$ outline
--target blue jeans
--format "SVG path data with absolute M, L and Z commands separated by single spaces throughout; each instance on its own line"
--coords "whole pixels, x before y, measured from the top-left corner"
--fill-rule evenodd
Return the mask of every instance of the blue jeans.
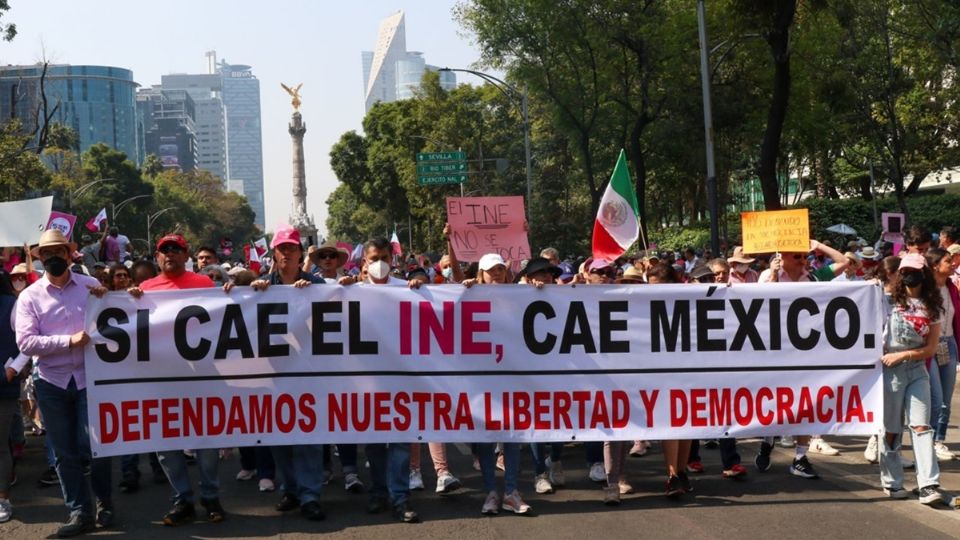
M 111 496 L 111 463 L 109 458 L 91 459 L 86 389 L 78 390 L 75 382 L 72 378 L 67 389 L 62 389 L 39 378 L 34 382 L 37 400 L 45 422 L 47 437 L 54 454 L 56 467 L 63 493 L 64 501 L 72 516 L 76 515 L 91 516 L 95 514 L 94 502 L 90 492 L 90 487 L 98 500 L 109 500 Z M 91 475 L 89 485 L 82 469 L 88 461 L 91 465 Z
M 193 489 L 187 466 L 186 457 L 181 450 L 158 452 L 160 464 L 175 492 L 172 502 L 179 503 L 191 504 L 195 503 Z M 202 449 L 195 452 L 200 476 L 200 499 L 207 500 L 218 498 L 219 490 L 218 468 L 219 464 L 219 449 Z
M 953 337 L 942 337 L 941 342 L 946 342 L 949 350 L 950 360 L 947 365 L 939 366 L 935 358 L 931 362 L 930 368 L 931 402 L 931 411 L 930 424 L 934 431 L 934 442 L 941 442 L 945 440 L 950 416 L 951 403 L 956 381 L 956 370 L 958 362 L 958 352 L 956 342 Z
M 273 458 L 276 468 L 281 473 L 283 480 L 281 487 L 281 492 L 297 497 L 302 505 L 311 502 L 319 501 L 324 479 L 322 460 L 323 450 L 323 445 L 294 445 L 292 446 L 276 446 L 272 447 Z
M 388 445 L 382 444 L 367 444 L 364 449 L 370 465 L 371 482 L 370 497 L 389 497 L 394 506 L 398 506 L 404 503 L 409 499 L 410 447 L 409 443 L 392 443 Z
M 476 449 L 481 470 L 484 492 L 496 491 L 496 466 L 495 443 L 477 443 Z M 520 467 L 520 445 L 516 443 L 504 443 L 503 448 L 505 472 L 504 477 L 504 494 L 511 494 L 518 486 Z
M 535 474 L 538 476 L 546 472 L 545 460 L 549 452 L 549 456 L 552 462 L 560 462 L 562 459 L 562 454 L 564 443 L 561 442 L 557 443 L 531 443 L 530 447 L 533 455 L 535 468 Z M 600 444 L 601 455 L 602 457 L 602 442 Z

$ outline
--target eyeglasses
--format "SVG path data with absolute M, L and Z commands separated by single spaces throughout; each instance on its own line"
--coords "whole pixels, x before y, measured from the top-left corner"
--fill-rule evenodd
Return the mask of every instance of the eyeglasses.
M 160 247 L 158 251 L 166 255 L 167 254 L 175 253 L 177 254 L 185 252 L 185 249 L 180 246 L 173 244 L 165 244 Z
M 316 258 L 321 260 L 330 259 L 336 259 L 340 256 L 336 253 L 320 253 L 316 255 Z
M 276 250 L 282 253 L 286 254 L 295 252 L 299 249 L 299 245 L 284 243 L 286 244 L 281 244 L 276 247 Z

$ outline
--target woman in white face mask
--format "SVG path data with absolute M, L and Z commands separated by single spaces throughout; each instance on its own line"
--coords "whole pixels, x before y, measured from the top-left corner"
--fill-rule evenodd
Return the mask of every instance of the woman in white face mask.
M 17 296 L 29 285 L 38 279 L 36 273 L 29 271 L 26 263 L 19 263 L 13 267 L 9 276 L 12 289 Z

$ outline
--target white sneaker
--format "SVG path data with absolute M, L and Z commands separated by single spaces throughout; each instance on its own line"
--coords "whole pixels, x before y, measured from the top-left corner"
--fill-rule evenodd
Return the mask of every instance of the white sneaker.
M 419 470 L 411 469 L 409 477 L 409 488 L 411 491 L 418 490 L 424 490 L 424 485 L 421 473 Z
M 263 478 L 259 480 L 259 492 L 273 492 L 275 489 L 275 484 L 271 479 L 267 478 Z
M 241 469 L 236 476 L 236 481 L 248 481 L 253 479 L 256 474 L 256 470 L 251 470 Z
M 516 514 L 524 515 L 530 513 L 532 509 L 530 506 L 523 501 L 518 491 L 514 490 L 513 492 L 505 495 L 501 507 L 503 510 L 512 512 Z
M 445 471 L 438 476 L 437 482 L 436 493 L 449 493 L 455 491 L 461 487 L 461 482 L 449 472 Z
M 878 462 L 878 454 L 879 450 L 878 437 L 875 435 L 869 438 L 867 445 L 863 453 L 864 459 L 870 463 L 875 464 Z
M 496 491 L 490 491 L 487 496 L 481 510 L 481 514 L 486 515 L 496 515 L 499 513 L 500 503 L 499 497 Z
M 549 474 L 549 480 L 552 486 L 561 487 L 565 486 L 565 474 L 562 467 L 562 462 L 553 462 L 549 456 L 545 460 L 545 466 L 547 467 Z
M 618 483 L 619 493 L 622 495 L 630 494 L 634 493 L 634 488 L 625 480 L 620 480 Z
M 360 493 L 364 490 L 364 485 L 356 473 L 345 473 L 345 491 L 355 493 Z
M 953 452 L 949 450 L 943 442 L 939 441 L 934 444 L 935 451 L 938 461 L 951 461 L 956 457 Z
M 601 482 L 606 483 L 607 478 L 603 462 L 595 462 L 590 466 L 589 475 L 589 479 L 594 482 L 601 483 Z
M 782 436 L 780 439 L 779 445 L 784 448 L 793 448 L 796 444 L 793 436 Z
M 829 456 L 835 456 L 840 454 L 840 451 L 831 446 L 827 441 L 819 437 L 811 439 L 808 451 L 811 452 Z
M 11 502 L 7 499 L 0 499 L 0 524 L 8 521 L 12 518 L 13 512 L 13 508 Z
M 550 494 L 554 492 L 554 488 L 550 481 L 548 477 L 548 473 L 544 473 L 535 477 L 535 489 L 536 493 L 541 494 Z

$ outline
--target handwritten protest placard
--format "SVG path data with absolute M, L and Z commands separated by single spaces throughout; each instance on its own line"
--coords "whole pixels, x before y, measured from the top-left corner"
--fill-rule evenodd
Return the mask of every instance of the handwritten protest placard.
M 807 208 L 790 210 L 757 212 L 741 212 L 743 247 L 744 253 L 805 252 L 809 251 L 810 245 L 809 217 Z
M 447 197 L 447 218 L 451 229 L 450 238 L 458 260 L 469 262 L 479 261 L 482 256 L 489 253 L 498 253 L 507 261 L 519 261 L 530 258 L 530 250 L 525 225 L 523 196 L 509 196 L 507 197 Z

